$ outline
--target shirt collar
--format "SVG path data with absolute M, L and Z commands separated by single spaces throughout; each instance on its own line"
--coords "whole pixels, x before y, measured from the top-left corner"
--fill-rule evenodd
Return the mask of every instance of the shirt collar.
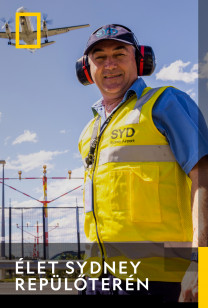
M 138 95 L 137 96 L 137 99 L 139 99 L 145 87 L 147 87 L 146 84 L 142 78 L 141 77 L 137 79 L 127 91 L 124 96 L 123 101 L 122 99 L 121 103 L 124 103 L 128 98 L 134 94 Z M 103 98 L 101 97 L 98 101 L 93 104 L 92 107 L 91 106 L 94 116 L 98 113 L 100 113 L 101 109 L 104 109 L 104 107 L 102 104 Z

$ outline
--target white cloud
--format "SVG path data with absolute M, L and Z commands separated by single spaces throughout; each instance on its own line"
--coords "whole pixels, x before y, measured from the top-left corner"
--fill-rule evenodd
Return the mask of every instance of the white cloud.
M 37 141 L 37 134 L 35 133 L 33 133 L 28 130 L 24 130 L 24 133 L 20 135 L 14 140 L 12 144 L 14 145 L 17 144 L 21 144 L 23 142 L 31 142 L 36 143 Z
M 199 77 L 201 78 L 208 79 L 208 52 L 207 52 L 203 60 L 203 62 L 199 63 Z
M 207 52 L 202 62 L 200 63 L 199 64 L 199 78 L 204 79 L 208 79 L 208 52 Z M 208 87 L 208 81 L 207 83 L 207 89 Z
M 6 146 L 7 145 L 9 140 L 9 139 L 12 137 L 8 136 L 4 139 L 4 145 Z
M 18 155 L 16 160 L 11 160 L 9 156 L 7 159 L 7 169 L 14 170 L 22 170 L 26 172 L 33 170 L 37 168 L 42 168 L 42 166 L 46 163 L 48 168 L 53 168 L 53 164 L 49 163 L 53 160 L 53 158 L 59 155 L 64 154 L 68 152 L 68 150 L 64 151 L 47 151 L 41 150 L 41 151 L 34 153 L 33 153 L 26 155 Z
M 48 196 L 49 196 L 48 200 L 52 200 L 58 198 L 56 197 L 60 197 L 55 202 L 54 200 L 53 205 L 57 206 L 58 204 L 61 206 L 66 206 L 75 205 L 76 199 L 77 198 L 78 203 L 82 203 L 83 193 L 82 189 L 77 187 L 82 186 L 83 186 L 84 182 L 84 167 L 82 167 L 72 170 L 71 179 L 50 181 L 48 184 L 47 188 Z M 66 193 L 67 193 L 67 194 L 61 197 L 60 196 L 64 194 Z
M 193 99 L 197 98 L 196 97 L 196 94 L 193 89 L 191 89 L 185 92 Z
M 69 129 L 65 130 L 67 129 L 63 129 L 58 132 L 61 134 L 67 134 L 71 132 L 71 129 Z
M 0 122 L 2 117 L 2 112 L 0 112 Z
M 62 130 L 60 130 L 61 135 L 62 134 L 65 134 L 66 132 L 66 130 L 64 129 Z
M 186 83 L 193 83 L 198 77 L 198 65 L 196 64 L 193 65 L 191 69 L 187 72 L 184 71 L 185 68 L 190 65 L 190 62 L 183 62 L 182 60 L 178 60 L 168 65 L 170 66 L 164 66 L 156 75 L 156 79 L 159 79 L 165 81 L 182 81 Z
M 80 152 L 75 152 L 74 154 L 73 152 L 73 157 L 76 159 L 82 160 L 82 158 Z
M 36 201 L 28 198 L 29 197 L 25 197 L 23 201 L 12 200 L 11 204 L 13 208 L 24 208 L 28 207 L 29 208 L 33 208 L 35 212 L 37 208 L 37 207 L 41 207 L 42 205 Z

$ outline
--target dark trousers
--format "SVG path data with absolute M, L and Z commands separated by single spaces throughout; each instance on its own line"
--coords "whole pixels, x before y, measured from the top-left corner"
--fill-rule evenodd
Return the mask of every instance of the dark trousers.
M 181 288 L 181 283 L 175 282 L 155 282 L 149 281 L 148 286 L 148 290 L 140 284 L 140 291 L 137 287 L 137 283 L 133 283 L 131 286 L 132 291 L 126 290 L 126 282 L 122 281 L 120 285 L 121 291 L 118 287 L 113 290 L 113 277 L 110 273 L 99 278 L 99 280 L 94 281 L 94 287 L 91 280 L 87 278 L 87 288 L 83 293 L 86 295 L 131 295 L 138 296 L 142 297 L 145 301 L 150 300 L 161 302 L 177 302 L 180 294 Z M 108 290 L 103 290 L 102 285 L 102 278 L 108 278 Z

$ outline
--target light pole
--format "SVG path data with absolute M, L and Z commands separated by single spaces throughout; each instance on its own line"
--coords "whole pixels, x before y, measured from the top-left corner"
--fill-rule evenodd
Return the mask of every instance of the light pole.
M 4 166 L 6 163 L 6 161 L 4 160 L 0 160 L 0 164 L 2 164 L 2 220 L 1 237 L 1 257 L 4 258 L 5 258 L 5 223 L 4 206 L 4 200 L 5 202 L 4 193 Z
M 48 206 L 47 197 L 47 178 L 46 174 L 47 172 L 46 170 L 47 166 L 45 164 L 43 167 L 44 170 L 43 173 L 44 174 L 43 179 L 43 189 L 44 193 L 43 210 L 43 219 L 44 237 L 44 259 L 48 259 L 49 255 L 48 238 L 48 211 L 47 204 Z

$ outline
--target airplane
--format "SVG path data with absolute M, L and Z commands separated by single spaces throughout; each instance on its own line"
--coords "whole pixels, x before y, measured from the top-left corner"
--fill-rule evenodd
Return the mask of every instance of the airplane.
M 81 25 L 66 27 L 48 29 L 47 24 L 48 22 L 46 16 L 42 21 L 42 23 L 41 38 L 45 38 L 45 40 L 43 44 L 41 41 L 41 48 L 48 46 L 56 42 L 54 41 L 48 41 L 48 37 L 68 32 L 69 31 L 78 29 L 91 26 L 88 24 Z M 20 27 L 21 31 L 19 33 L 19 40 L 23 40 L 26 44 L 27 45 L 35 45 L 36 43 L 37 35 L 37 31 L 34 31 L 30 16 L 20 16 Z M 9 24 L 10 25 L 13 20 L 14 19 L 9 19 L 11 20 L 7 21 L 3 18 L 0 20 L 5 23 L 4 24 L 1 29 L 5 28 L 5 32 L 0 32 L 0 38 L 4 38 L 9 40 L 7 45 L 16 46 L 16 44 L 12 42 L 11 41 L 11 40 L 15 40 L 16 34 L 15 32 L 11 32 L 10 28 Z M 23 7 L 19 7 L 16 12 L 19 13 L 26 13 L 29 11 Z M 38 48 L 27 48 L 29 51 L 33 52 Z M 19 45 L 23 45 L 25 44 L 21 44 Z

